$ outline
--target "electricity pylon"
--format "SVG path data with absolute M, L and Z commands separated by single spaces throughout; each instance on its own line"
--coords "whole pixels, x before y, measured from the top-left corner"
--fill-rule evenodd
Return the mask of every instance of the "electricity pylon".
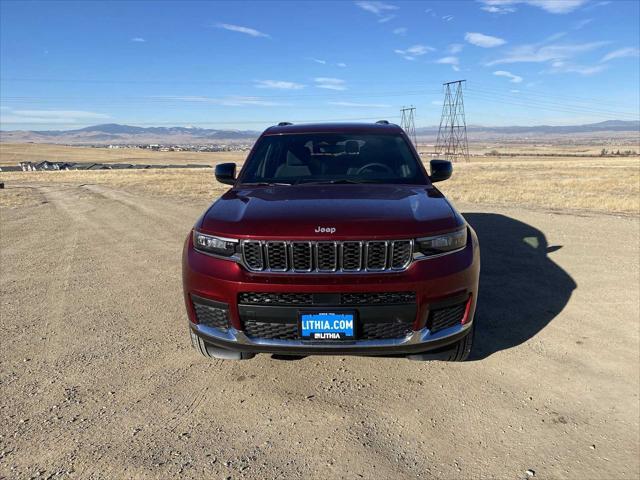
M 401 127 L 406 133 L 409 138 L 413 143 L 416 148 L 417 148 L 416 134 L 415 129 L 414 113 L 416 109 L 413 105 L 409 107 L 403 107 L 401 110 Z
M 435 151 L 438 157 L 453 161 L 461 159 L 465 161 L 469 161 L 469 155 L 462 85 L 467 80 L 459 80 L 457 81 L 444 83 L 445 95 Z M 452 85 L 455 85 L 455 97 L 452 93 Z

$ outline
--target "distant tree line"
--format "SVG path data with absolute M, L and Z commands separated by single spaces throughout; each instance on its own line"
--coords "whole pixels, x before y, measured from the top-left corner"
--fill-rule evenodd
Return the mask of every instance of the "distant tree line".
M 607 149 L 603 148 L 599 154 L 562 153 L 502 153 L 495 149 L 490 151 L 487 155 L 498 157 L 504 156 L 509 157 L 531 156 L 532 157 L 581 157 L 614 156 L 633 156 L 637 155 L 636 150 L 626 150 L 622 151 L 619 149 L 616 151 L 608 151 Z
M 603 148 L 601 151 L 600 156 L 605 156 L 609 155 L 618 156 L 626 156 L 635 155 L 637 154 L 635 150 L 628 150 L 622 151 L 619 149 L 615 152 L 612 150 L 610 153 L 607 149 Z

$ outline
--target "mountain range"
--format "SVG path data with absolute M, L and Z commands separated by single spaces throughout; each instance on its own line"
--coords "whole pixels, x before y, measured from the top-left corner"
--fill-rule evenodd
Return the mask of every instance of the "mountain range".
M 227 130 L 185 127 L 141 127 L 111 123 L 70 130 L 48 130 L 42 131 L 10 130 L 0 131 L 0 142 L 25 143 L 88 144 L 102 145 L 107 144 L 143 144 L 147 143 L 176 144 L 252 143 L 261 132 L 249 130 Z M 600 137 L 609 134 L 621 134 L 640 135 L 640 121 L 611 120 L 597 123 L 566 126 L 551 126 L 547 125 L 531 126 L 512 126 L 490 127 L 470 125 L 467 129 L 470 140 L 486 141 L 511 138 L 515 140 L 524 136 L 530 140 L 536 138 L 543 139 L 553 137 L 572 135 L 596 135 Z M 416 128 L 416 134 L 421 141 L 434 140 L 438 132 L 438 126 Z

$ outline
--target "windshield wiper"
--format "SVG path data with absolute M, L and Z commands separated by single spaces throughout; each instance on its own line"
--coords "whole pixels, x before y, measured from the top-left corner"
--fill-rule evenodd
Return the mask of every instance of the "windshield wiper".
M 289 183 L 269 182 L 250 182 L 248 183 L 241 183 L 240 186 L 290 186 L 293 184 Z

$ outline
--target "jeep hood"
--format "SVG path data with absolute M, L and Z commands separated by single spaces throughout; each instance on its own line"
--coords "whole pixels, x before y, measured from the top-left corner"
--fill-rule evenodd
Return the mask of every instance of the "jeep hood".
M 451 230 L 465 222 L 436 188 L 414 185 L 310 185 L 238 188 L 230 190 L 214 203 L 203 216 L 197 226 L 202 232 L 235 238 L 261 238 L 298 240 L 339 239 L 383 239 L 420 237 Z M 315 232 L 321 228 L 329 230 Z

